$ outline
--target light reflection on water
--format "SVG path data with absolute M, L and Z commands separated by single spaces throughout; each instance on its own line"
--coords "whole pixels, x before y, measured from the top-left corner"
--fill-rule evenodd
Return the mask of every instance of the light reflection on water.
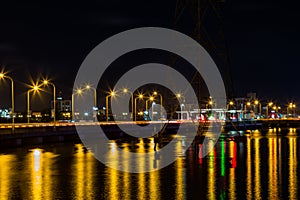
M 173 164 L 163 169 L 147 173 L 125 173 L 105 166 L 97 161 L 90 152 L 80 144 L 60 144 L 39 146 L 38 148 L 24 148 L 2 150 L 0 154 L 0 200 L 9 199 L 133 199 L 263 199 L 287 199 L 299 199 L 298 177 L 299 173 L 298 160 L 299 144 L 300 140 L 293 129 L 285 136 L 277 136 L 273 130 L 266 136 L 262 136 L 256 131 L 250 136 L 245 137 L 243 141 L 220 140 L 210 153 L 202 159 L 201 144 L 194 145 L 184 154 L 182 154 L 184 142 L 180 139 L 176 145 L 176 152 L 180 156 Z M 119 147 L 127 151 L 145 152 L 153 151 L 153 140 L 140 139 L 136 141 L 128 141 L 121 143 L 113 141 L 109 144 L 111 149 L 108 156 L 112 157 L 116 163 L 124 162 L 128 170 L 131 166 L 126 162 L 128 154 L 118 155 L 115 149 Z M 159 154 L 154 154 L 150 161 L 143 158 L 137 161 L 137 167 L 142 168 L 146 165 L 158 165 L 160 159 Z M 212 145 L 213 141 L 207 144 Z

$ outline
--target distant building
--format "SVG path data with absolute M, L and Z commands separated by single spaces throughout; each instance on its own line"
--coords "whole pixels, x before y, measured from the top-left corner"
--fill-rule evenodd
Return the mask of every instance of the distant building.
M 249 101 L 252 101 L 257 99 L 256 94 L 257 93 L 251 92 L 249 93 L 247 93 L 247 97 Z
M 71 112 L 72 110 L 72 104 L 71 100 L 63 100 L 63 99 L 60 95 L 58 98 L 57 96 L 56 103 L 56 112 Z M 51 109 L 53 109 L 53 99 L 51 102 Z
M 69 120 L 71 119 L 72 105 L 72 101 L 70 100 L 64 100 L 62 97 L 60 92 L 56 100 L 56 116 L 57 120 Z M 54 104 L 52 99 L 51 104 L 51 115 L 53 119 L 54 113 Z

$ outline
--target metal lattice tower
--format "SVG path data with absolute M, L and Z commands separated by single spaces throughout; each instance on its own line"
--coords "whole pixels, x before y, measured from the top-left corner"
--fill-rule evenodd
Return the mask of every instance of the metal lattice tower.
M 224 17 L 223 13 L 223 9 L 226 4 L 225 0 L 177 0 L 176 5 L 174 24 L 175 29 L 188 35 L 194 39 L 202 45 L 206 49 L 217 65 L 221 74 L 223 78 L 227 94 L 229 98 L 233 97 L 234 93 L 229 60 L 225 34 L 224 31 L 224 25 L 223 21 Z M 198 88 L 199 94 L 199 101 L 201 98 L 200 92 L 203 82 L 200 81 L 202 78 L 196 73 L 190 83 Z

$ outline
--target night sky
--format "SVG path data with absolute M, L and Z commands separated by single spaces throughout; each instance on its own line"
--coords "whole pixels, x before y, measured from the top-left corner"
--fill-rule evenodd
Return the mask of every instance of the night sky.
M 86 1 L 65 3 L 34 4 L 26 3 L 19 4 L 7 3 L 0 3 L 1 12 L 0 23 L 1 27 L 0 38 L 0 61 L 1 67 L 8 71 L 10 76 L 14 78 L 16 87 L 16 110 L 25 110 L 26 104 L 26 94 L 27 88 L 25 84 L 30 84 L 30 78 L 36 80 L 42 76 L 47 76 L 55 82 L 58 91 L 62 91 L 65 98 L 70 98 L 72 88 L 76 73 L 85 57 L 94 47 L 107 38 L 122 31 L 134 28 L 148 26 L 155 26 L 169 28 L 173 28 L 176 2 L 171 0 L 157 1 L 127 1 L 111 0 L 109 1 L 95 1 L 87 3 Z M 272 0 L 232 0 L 226 2 L 224 21 L 224 30 L 227 41 L 231 67 L 231 76 L 236 97 L 245 96 L 247 92 L 256 92 L 259 97 L 285 103 L 293 99 L 300 102 L 299 83 L 298 77 L 300 73 L 299 64 L 300 29 L 299 24 L 300 14 L 298 5 L 291 2 Z M 0 107 L 10 107 L 9 84 L 0 81 Z M 42 98 L 37 108 L 46 107 L 51 97 L 50 89 Z

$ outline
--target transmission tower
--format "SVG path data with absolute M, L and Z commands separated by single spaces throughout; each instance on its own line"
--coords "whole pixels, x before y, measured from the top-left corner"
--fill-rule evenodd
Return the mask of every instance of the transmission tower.
M 202 45 L 210 55 L 218 67 L 224 81 L 228 99 L 229 98 L 233 97 L 234 93 L 232 80 L 231 75 L 228 53 L 224 28 L 224 7 L 226 4 L 225 0 L 177 0 L 176 5 L 174 24 L 175 29 L 188 35 L 194 39 Z M 201 102 L 201 87 L 203 87 L 203 82 L 201 77 L 199 74 L 195 74 L 191 81 L 191 85 L 198 87 L 199 96 L 198 97 Z

